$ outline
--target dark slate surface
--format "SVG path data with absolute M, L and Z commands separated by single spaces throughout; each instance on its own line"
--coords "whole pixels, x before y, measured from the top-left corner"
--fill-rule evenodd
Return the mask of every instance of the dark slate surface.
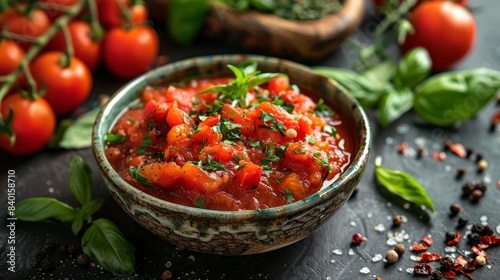
M 391 246 L 387 245 L 387 232 L 406 233 L 404 244 L 412 244 L 425 235 L 431 234 L 435 244 L 428 250 L 445 255 L 444 234 L 454 230 L 459 216 L 467 217 L 470 222 L 477 223 L 485 219 L 500 233 L 500 190 L 496 183 L 500 178 L 500 131 L 489 132 L 491 114 L 498 109 L 492 101 L 478 116 L 456 128 L 442 129 L 425 125 L 411 112 L 388 128 L 381 128 L 372 120 L 374 138 L 371 162 L 359 186 L 360 190 L 332 219 L 305 239 L 291 246 L 275 251 L 254 256 L 228 257 L 206 255 L 179 249 L 145 231 L 123 212 L 110 196 L 97 172 L 90 149 L 71 151 L 45 151 L 29 157 L 16 158 L 2 153 L 0 162 L 2 195 L 0 201 L 0 215 L 2 222 L 0 229 L 0 279 L 160 279 L 163 272 L 168 269 L 176 279 L 374 279 L 376 275 L 392 280 L 417 278 L 406 271 L 417 263 L 410 257 L 416 254 L 409 251 L 394 265 L 372 260 L 378 254 L 384 255 Z M 96 176 L 94 197 L 106 199 L 104 207 L 97 213 L 97 217 L 105 217 L 115 222 L 136 247 L 137 273 L 131 277 L 116 277 L 97 268 L 79 268 L 74 257 L 55 251 L 50 254 L 55 261 L 54 269 L 47 272 L 35 265 L 35 253 L 41 250 L 46 237 L 54 238 L 59 244 L 79 244 L 79 238 L 72 236 L 69 224 L 57 224 L 16 222 L 16 274 L 6 272 L 8 230 L 6 226 L 7 197 L 6 192 L 7 170 L 15 170 L 17 176 L 16 201 L 35 196 L 50 196 L 77 205 L 68 188 L 69 162 L 75 154 L 82 156 L 91 164 Z M 376 189 L 373 181 L 374 157 L 383 156 L 384 166 L 409 172 L 425 187 L 435 202 L 436 212 L 430 224 L 424 224 L 404 209 L 391 205 Z M 480 8 L 476 13 L 478 36 L 475 50 L 455 68 L 459 69 L 485 67 L 500 70 L 500 20 L 497 13 L 500 3 L 496 0 L 471 1 L 471 5 Z M 180 48 L 166 41 L 162 32 L 162 52 L 172 61 L 204 54 L 240 53 L 240 49 L 200 39 L 197 46 Z M 484 153 L 490 167 L 484 174 L 478 174 L 473 160 L 462 159 L 448 152 L 446 161 L 436 161 L 431 158 L 432 150 L 441 151 L 447 138 Z M 123 84 L 102 70 L 97 73 L 93 96 L 84 108 L 94 107 L 97 94 L 111 94 Z M 487 180 L 490 186 L 485 196 L 477 205 L 461 198 L 461 187 L 465 181 Z M 488 267 L 482 267 L 471 274 L 477 279 L 498 279 L 500 272 L 500 250 L 498 246 L 489 249 Z M 345 45 L 338 51 L 322 61 L 308 64 L 347 67 L 354 57 Z M 377 17 L 368 7 L 365 21 L 352 37 L 368 41 Z M 357 247 L 351 247 L 350 240 L 354 232 L 361 232 L 368 240 Z M 398 228 L 391 228 L 392 215 L 403 214 L 409 221 Z M 460 203 L 465 210 L 456 217 L 450 217 L 448 207 L 455 202 Z M 462 239 L 456 251 L 448 254 L 467 254 L 471 247 Z M 427 152 L 421 159 L 415 159 L 417 144 L 424 144 Z M 455 172 L 460 165 L 468 169 L 462 180 L 455 180 Z M 397 147 L 404 140 L 410 145 L 404 155 L 396 153 Z M 385 232 L 375 232 L 374 227 L 380 224 L 384 225 Z M 366 267 L 370 272 L 366 274 L 359 272 Z M 369 112 L 370 118 L 374 120 L 374 112 Z M 430 263 L 433 268 L 439 267 L 437 263 Z

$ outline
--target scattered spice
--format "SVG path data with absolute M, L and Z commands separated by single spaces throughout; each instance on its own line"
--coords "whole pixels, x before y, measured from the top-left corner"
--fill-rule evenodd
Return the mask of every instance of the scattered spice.
M 441 273 L 444 275 L 443 276 L 447 279 L 455 279 L 456 277 L 456 273 L 453 271 L 445 271 Z
M 401 225 L 403 223 L 403 219 L 401 215 L 395 215 L 393 218 L 393 226 L 397 227 Z
M 466 172 L 466 168 L 464 167 L 459 167 L 458 169 L 457 167 L 456 179 L 458 180 L 462 178 L 463 178 L 463 177 Z
M 476 152 L 476 163 L 477 163 L 484 158 L 483 154 L 478 152 L 477 154 Z
M 437 253 L 422 252 L 420 259 L 420 261 L 426 263 L 430 262 L 437 261 L 441 260 L 442 257 Z
M 476 256 L 475 260 L 477 265 L 484 266 L 486 263 L 486 258 L 483 256 L 480 255 Z
M 468 223 L 468 219 L 463 217 L 461 217 L 458 219 L 458 223 L 457 228 L 464 228 Z
M 77 247 L 74 245 L 70 245 L 67 247 L 68 253 L 73 254 L 77 252 Z
M 472 201 L 476 203 L 477 202 L 482 198 L 483 194 L 483 192 L 479 189 L 475 189 L 471 194 Z
M 67 246 L 66 244 L 62 244 L 61 246 L 60 244 L 59 251 L 62 253 L 66 253 L 68 249 L 67 250 Z
M 421 238 L 421 242 L 425 243 L 428 247 L 432 246 L 433 242 L 432 238 L 430 238 L 432 237 L 428 235 L 426 236 L 425 236 Z
M 169 270 L 165 270 L 162 274 L 161 279 L 164 280 L 168 280 L 172 279 L 172 275 L 173 276 L 171 271 Z
M 399 256 L 403 255 L 405 252 L 405 246 L 403 244 L 399 243 L 394 246 L 394 250 L 398 255 Z
M 472 148 L 468 147 L 466 150 L 466 157 L 470 159 L 474 153 L 474 150 Z
M 474 245 L 475 245 L 479 244 L 480 240 L 480 235 L 477 233 L 469 233 L 467 236 L 467 240 L 469 244 Z
M 476 246 L 472 246 L 471 250 L 478 256 L 481 256 L 485 258 L 486 259 L 490 258 L 489 257 L 489 254 L 487 252 L 480 248 Z
M 421 145 L 419 147 L 418 145 L 417 152 L 417 158 L 421 158 L 424 155 L 425 151 L 425 147 Z
M 428 246 L 424 243 L 423 242 L 419 244 L 414 244 L 411 246 L 411 250 L 417 252 L 422 252 L 427 250 L 428 248 Z
M 476 262 L 474 258 L 469 258 L 467 264 L 467 270 L 470 271 L 474 271 L 476 268 Z
M 483 181 L 479 181 L 475 183 L 474 188 L 475 189 L 481 190 L 483 193 L 487 190 L 487 186 L 485 182 Z
M 432 268 L 428 265 L 424 263 L 421 263 L 414 266 L 414 273 L 418 275 L 431 275 L 432 271 Z
M 83 267 L 87 266 L 90 262 L 88 255 L 84 254 L 81 254 L 77 256 L 77 264 L 82 267 Z
M 452 268 L 453 262 L 453 260 L 449 257 L 444 257 L 440 259 L 440 269 L 443 271 L 448 271 Z
M 455 232 L 454 234 L 454 238 L 446 243 L 449 246 L 453 246 L 458 244 L 461 238 L 461 234 L 459 232 Z
M 473 224 L 472 229 L 471 227 L 471 232 L 474 233 L 481 234 L 479 235 L 483 234 L 484 230 L 484 226 L 480 224 Z
M 477 162 L 477 169 L 479 173 L 485 172 L 483 171 L 486 170 L 488 166 L 488 164 L 486 160 L 482 159 Z
M 441 271 L 437 270 L 436 270 L 432 272 L 431 276 L 431 280 L 438 280 L 443 278 L 443 275 Z
M 452 215 L 456 215 L 462 211 L 462 208 L 458 203 L 454 203 L 450 205 L 450 211 Z
M 40 265 L 43 270 L 49 270 L 53 268 L 53 262 L 51 258 L 47 256 L 48 257 L 43 258 L 40 262 Z
M 44 246 L 43 244 L 44 250 L 49 251 L 50 251 L 54 248 L 56 244 L 55 240 L 51 238 L 47 238 L 44 242 Z
M 467 153 L 463 145 L 458 143 L 456 143 L 449 146 L 449 149 L 455 154 L 461 158 L 465 158 L 467 154 Z
M 444 152 L 440 152 L 434 151 L 432 154 L 432 158 L 437 161 L 444 161 L 446 158 L 446 154 Z
M 359 233 L 355 233 L 352 235 L 351 242 L 352 244 L 357 245 L 363 242 L 366 239 Z
M 389 250 L 386 252 L 385 259 L 386 259 L 388 263 L 394 263 L 399 259 L 399 255 L 398 254 L 395 250 Z
M 408 143 L 406 142 L 402 142 L 398 147 L 397 149 L 398 153 L 402 154 L 407 149 L 408 145 Z
M 35 258 L 37 263 L 40 264 L 43 259 L 47 257 L 47 254 L 45 252 L 41 251 L 40 251 L 35 254 Z
M 473 183 L 472 182 L 468 182 L 464 184 L 462 188 L 462 196 L 465 198 L 469 197 L 474 189 L 475 187 Z
M 483 234 L 483 235 L 490 236 L 494 234 L 494 230 L 492 226 L 491 225 L 487 225 L 484 227 Z

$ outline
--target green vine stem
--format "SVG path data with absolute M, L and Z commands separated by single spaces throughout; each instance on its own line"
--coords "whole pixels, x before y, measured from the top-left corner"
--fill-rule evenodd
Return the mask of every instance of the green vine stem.
M 73 57 L 74 52 L 70 34 L 67 25 L 65 25 L 61 27 L 61 29 L 63 34 L 66 47 L 65 50 L 65 56 L 60 63 L 63 68 L 67 68 L 70 66 L 72 57 Z
M 93 1 L 88 1 L 88 5 L 90 17 L 91 31 L 91 38 L 96 42 L 98 42 L 102 40 L 104 33 L 102 26 L 100 24 L 98 16 L 97 6 L 95 0 L 91 0 Z
M 54 22 L 52 26 L 48 29 L 46 33 L 39 37 L 35 40 L 31 40 L 26 38 L 9 32 L 5 30 L 3 30 L 0 36 L 2 38 L 7 38 L 20 40 L 34 43 L 34 44 L 25 55 L 19 67 L 9 75 L 5 76 L 1 79 L 4 83 L 0 89 L 0 104 L 3 99 L 12 85 L 14 84 L 21 72 L 28 72 L 28 65 L 30 61 L 34 59 L 41 50 L 58 31 L 60 29 L 68 24 L 82 9 L 87 3 L 96 0 L 84 0 L 67 9 L 65 13 Z M 27 76 L 32 98 L 36 91 L 36 85 L 33 79 L 29 79 L 30 75 L 28 73 Z M 2 118 L 1 113 L 0 118 Z

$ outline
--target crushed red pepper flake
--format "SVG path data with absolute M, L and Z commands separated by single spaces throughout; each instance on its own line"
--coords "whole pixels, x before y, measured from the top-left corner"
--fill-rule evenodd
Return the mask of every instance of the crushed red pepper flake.
M 440 152 L 434 151 L 432 154 L 432 158 L 437 161 L 444 161 L 446 158 L 446 154 L 444 152 Z
M 467 272 L 462 269 L 458 271 L 461 272 L 463 275 L 472 280 L 474 279 L 472 275 L 471 274 Z
M 428 236 L 425 236 L 421 238 L 421 242 L 424 242 L 428 247 L 432 246 L 433 242 L 433 240 L 431 236 L 427 235 Z
M 437 261 L 441 259 L 441 256 L 437 253 L 422 252 L 420 259 L 421 262 L 426 262 L 424 263 L 430 262 Z
M 432 271 L 432 268 L 428 265 L 425 263 L 421 263 L 414 266 L 414 273 L 418 275 L 431 275 Z
M 423 243 L 418 244 L 414 244 L 411 246 L 411 250 L 417 252 L 422 252 L 427 250 L 428 248 L 427 244 L 426 244 L 422 242 Z
M 498 180 L 497 183 L 497 187 L 500 191 L 500 180 Z
M 467 155 L 467 154 L 466 150 L 462 144 L 458 143 L 455 143 L 449 146 L 450 151 L 451 151 L 455 154 L 461 158 L 465 158 Z
M 405 141 L 401 143 L 398 147 L 397 151 L 402 154 L 407 149 L 408 145 L 406 141 Z
M 468 271 L 472 271 L 476 270 L 476 264 L 477 264 L 474 258 L 469 258 L 468 261 L 467 265 L 467 269 Z
M 455 232 L 454 234 L 454 238 L 446 243 L 449 246 L 453 246 L 458 244 L 461 238 L 461 234 L 459 232 Z
M 487 259 L 489 258 L 489 254 L 487 252 L 480 248 L 476 246 L 472 246 L 472 248 L 471 248 L 474 253 L 479 256 L 483 256 L 486 260 Z
M 463 269 L 466 265 L 467 264 L 467 260 L 462 256 L 459 256 L 455 261 L 453 265 L 453 270 L 459 271 Z
M 490 244 L 491 245 L 500 245 L 500 238 L 494 234 L 490 236 L 484 235 L 479 237 L 479 243 L 483 249 L 488 248 Z
M 456 277 L 456 273 L 453 271 L 443 271 L 442 273 L 445 278 L 448 279 L 455 279 Z

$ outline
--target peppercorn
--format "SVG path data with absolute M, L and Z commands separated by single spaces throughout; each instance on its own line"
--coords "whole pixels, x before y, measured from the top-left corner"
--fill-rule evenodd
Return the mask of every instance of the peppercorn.
M 473 224 L 472 229 L 471 227 L 471 232 L 474 233 L 478 233 L 476 234 L 482 235 L 484 231 L 484 226 L 480 224 Z
M 496 105 L 499 106 L 500 106 L 500 94 L 497 94 L 496 97 Z
M 483 194 L 482 190 L 476 189 L 471 193 L 472 201 L 476 203 L 477 202 L 482 198 Z
M 425 147 L 421 145 L 419 147 L 418 145 L 417 152 L 417 158 L 421 158 L 424 154 L 425 150 Z
M 491 122 L 489 130 L 491 132 L 495 132 L 497 127 L 497 124 L 499 124 L 495 122 Z
M 434 280 L 438 280 L 443 278 L 443 276 L 442 272 L 438 270 L 434 270 L 431 275 L 431 278 L 429 279 Z
M 399 256 L 403 255 L 405 252 L 405 246 L 403 244 L 399 243 L 394 246 L 394 250 L 398 255 Z
M 455 232 L 448 231 L 450 232 L 446 232 L 445 237 L 445 241 L 446 243 L 454 239 L 455 237 Z
M 486 192 L 487 188 L 487 186 L 485 182 L 483 181 L 479 181 L 474 184 L 474 189 L 477 189 L 482 191 L 483 193 Z
M 450 148 L 453 144 L 454 143 L 450 140 L 446 140 L 444 143 L 444 151 L 450 150 Z
M 476 152 L 476 163 L 477 163 L 484 158 L 483 154 L 478 152 L 477 154 Z
M 489 236 L 493 235 L 494 233 L 493 227 L 490 225 L 486 225 L 483 230 L 482 235 Z
M 47 238 L 44 242 L 44 250 L 49 251 L 51 251 L 54 247 L 56 243 L 54 239 L 50 238 Z
M 463 228 L 467 225 L 468 221 L 468 219 L 466 218 L 461 217 L 458 219 L 458 223 L 457 228 Z
M 472 182 L 468 182 L 464 184 L 462 188 L 462 196 L 465 198 L 471 195 L 472 191 L 474 190 L 475 186 Z
M 45 258 L 47 257 L 47 254 L 45 252 L 41 251 L 40 251 L 36 253 L 35 256 L 36 262 L 39 263 Z
M 70 245 L 67 247 L 68 253 L 73 254 L 77 252 L 77 247 L 74 245 Z
M 452 215 L 455 215 L 459 213 L 462 209 L 462 208 L 458 203 L 454 203 L 450 205 L 450 211 Z
M 53 262 L 51 258 L 47 256 L 48 257 L 43 258 L 40 262 L 40 267 L 41 265 L 42 269 L 46 270 L 50 270 L 53 266 Z
M 393 218 L 393 225 L 397 227 L 398 226 L 399 226 L 403 223 L 403 219 L 401 215 L 395 215 Z
M 471 148 L 469 146 L 466 150 L 466 157 L 470 159 L 472 156 L 474 152 L 475 151 Z
M 469 244 L 471 245 L 475 245 L 479 244 L 480 236 L 478 233 L 471 233 L 467 235 L 467 239 Z
M 169 270 L 165 270 L 162 274 L 162 280 L 168 280 L 172 279 L 172 272 Z
M 394 250 L 388 250 L 386 253 L 385 258 L 388 263 L 395 263 L 399 258 L 399 257 L 398 253 Z
M 478 265 L 482 266 L 486 264 L 486 258 L 483 256 L 479 255 L 477 256 L 476 256 L 475 260 L 477 265 Z
M 457 180 L 462 178 L 466 172 L 466 168 L 464 167 L 459 167 L 458 169 L 457 167 L 457 171 L 456 178 Z
M 68 249 L 66 244 L 62 244 L 61 246 L 60 244 L 59 250 L 61 253 L 65 253 L 69 250 Z
M 449 271 L 451 268 L 453 264 L 453 260 L 449 257 L 445 257 L 440 259 L 440 269 L 443 271 Z
M 355 233 L 354 235 L 353 233 L 351 240 L 352 244 L 358 245 L 359 244 L 363 242 L 364 241 L 364 237 L 359 233 Z
M 84 267 L 88 265 L 90 261 L 88 255 L 84 254 L 81 254 L 77 256 L 77 264 L 81 266 L 82 267 Z
M 482 159 L 477 162 L 477 171 L 480 173 L 484 172 L 484 170 L 486 170 L 488 166 L 488 164 L 486 160 Z

